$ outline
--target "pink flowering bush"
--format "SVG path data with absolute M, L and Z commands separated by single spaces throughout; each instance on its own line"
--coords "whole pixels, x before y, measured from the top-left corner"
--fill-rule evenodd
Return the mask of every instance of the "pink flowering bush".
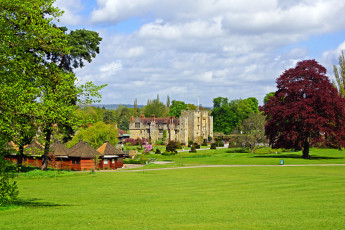
M 150 145 L 146 140 L 144 147 L 145 151 L 144 149 L 144 153 L 148 154 L 151 150 L 152 151 L 153 148 L 152 145 Z

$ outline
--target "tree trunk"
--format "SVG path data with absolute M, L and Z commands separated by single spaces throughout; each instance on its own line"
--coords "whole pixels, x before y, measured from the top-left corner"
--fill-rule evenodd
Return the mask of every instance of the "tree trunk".
M 44 152 L 42 156 L 42 165 L 41 170 L 45 171 L 46 169 L 47 171 L 48 161 L 48 156 L 50 147 L 51 133 L 52 133 L 51 129 L 51 125 L 47 125 L 50 127 L 48 128 L 46 128 L 45 131 L 46 136 L 45 137 L 45 143 Z
M 309 152 L 309 143 L 306 139 L 303 146 L 303 154 L 302 158 L 307 159 L 311 158 L 310 157 Z
M 19 151 L 17 160 L 17 164 L 18 172 L 20 172 L 22 167 L 23 158 L 24 154 L 24 148 L 21 144 L 19 147 Z

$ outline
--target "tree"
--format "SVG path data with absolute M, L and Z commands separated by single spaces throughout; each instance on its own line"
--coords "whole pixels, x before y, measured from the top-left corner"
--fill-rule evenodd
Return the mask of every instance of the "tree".
M 303 158 L 309 158 L 309 146 L 318 143 L 340 147 L 345 146 L 345 99 L 342 98 L 326 76 L 326 69 L 314 60 L 306 60 L 297 63 L 296 67 L 286 70 L 277 80 L 277 90 L 274 97 L 271 98 L 263 108 L 264 112 L 267 117 L 267 122 L 265 126 L 265 132 L 273 148 L 288 148 L 303 149 Z
M 275 94 L 275 92 L 269 92 L 271 93 L 267 93 L 264 98 L 264 104 L 266 104 L 272 96 L 273 98 Z
M 187 106 L 183 101 L 179 101 L 173 100 L 171 105 L 170 108 L 168 115 L 170 116 L 174 116 L 178 119 L 181 114 L 181 111 L 184 110 L 186 110 Z
M 118 128 L 123 130 L 127 130 L 129 129 L 130 117 L 129 109 L 125 106 L 119 106 L 117 110 L 118 116 Z
M 242 129 L 244 132 L 245 142 L 249 145 L 251 149 L 251 153 L 254 153 L 254 151 L 262 147 L 257 145 L 267 143 L 267 140 L 265 136 L 265 131 L 264 127 L 266 120 L 264 115 L 260 113 L 251 113 L 248 118 L 243 121 L 242 124 Z
M 339 72 L 336 65 L 333 65 L 334 74 L 336 79 L 336 85 L 340 95 L 343 97 L 345 97 L 345 61 L 344 52 L 342 51 L 338 59 L 339 67 Z
M 103 122 L 105 122 L 107 124 L 114 124 L 116 121 L 115 117 L 112 111 L 108 110 L 106 110 L 103 114 Z
M 79 140 L 87 141 L 93 148 L 97 148 L 100 147 L 107 139 L 112 145 L 116 145 L 118 142 L 118 130 L 112 125 L 108 125 L 101 121 L 94 124 L 87 128 L 78 130 L 78 131 L 71 141 L 68 143 L 68 147 L 72 147 L 73 146 L 79 142 Z
M 232 132 L 233 128 L 237 126 L 239 122 L 238 118 L 235 112 L 228 102 L 228 98 L 218 97 L 213 99 L 213 109 L 211 114 L 213 117 L 213 122 L 214 132 L 222 132 L 226 134 L 230 134 Z
M 150 117 L 153 115 L 155 115 L 155 117 L 163 117 L 165 113 L 166 109 L 166 107 L 163 103 L 159 101 L 159 96 L 157 96 L 157 99 L 149 100 L 148 100 L 147 104 L 144 109 L 144 114 L 146 117 Z

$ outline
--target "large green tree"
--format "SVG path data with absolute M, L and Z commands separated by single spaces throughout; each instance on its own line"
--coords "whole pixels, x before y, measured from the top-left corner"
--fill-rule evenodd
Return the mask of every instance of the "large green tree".
M 80 129 L 73 138 L 68 144 L 69 148 L 73 146 L 81 140 L 88 142 L 92 147 L 96 149 L 101 146 L 104 142 L 108 140 L 112 145 L 116 145 L 118 142 L 118 131 L 115 127 L 114 125 L 108 125 L 101 121 L 91 125 L 87 128 Z
M 159 96 L 156 97 L 158 98 L 151 100 L 149 99 L 146 106 L 144 108 L 144 113 L 145 117 L 150 117 L 153 115 L 155 115 L 155 117 L 162 117 L 165 115 L 166 111 L 166 106 L 159 100 Z
M 178 119 L 181 114 L 181 111 L 187 109 L 187 103 L 186 105 L 183 101 L 179 101 L 173 100 L 171 105 L 170 106 L 168 115 L 170 116 L 174 116 Z

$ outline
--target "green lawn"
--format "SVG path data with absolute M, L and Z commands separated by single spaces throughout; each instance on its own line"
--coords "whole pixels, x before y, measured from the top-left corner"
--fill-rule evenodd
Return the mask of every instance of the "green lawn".
M 151 164 L 144 167 L 147 168 L 176 167 L 180 166 L 201 165 L 276 165 L 280 164 L 280 159 L 284 160 L 284 165 L 305 164 L 345 164 L 345 150 L 341 151 L 334 149 L 311 149 L 310 153 L 311 157 L 310 159 L 301 159 L 302 154 L 301 151 L 297 152 L 265 153 L 265 150 L 258 151 L 259 153 L 252 154 L 250 153 L 228 153 L 229 149 L 225 148 L 226 149 L 208 150 L 203 150 L 196 153 L 183 152 L 176 155 L 172 158 L 172 156 L 164 156 L 151 153 L 150 158 L 155 158 L 159 161 L 171 161 L 173 164 L 159 165 Z
M 344 229 L 345 209 L 345 166 L 303 167 L 268 167 L 204 168 L 135 172 L 98 172 L 94 175 L 83 172 L 70 176 L 52 178 L 30 179 L 22 177 L 18 179 L 21 202 L 18 207 L 0 211 L 0 229 Z

